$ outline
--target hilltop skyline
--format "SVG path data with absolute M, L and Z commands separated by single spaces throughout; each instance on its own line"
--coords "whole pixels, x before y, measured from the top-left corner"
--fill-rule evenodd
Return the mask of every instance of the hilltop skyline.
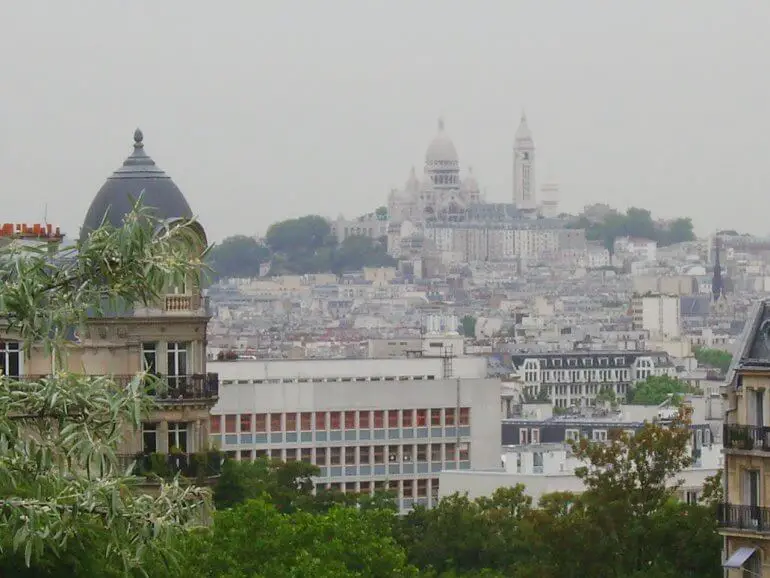
M 92 196 L 131 150 L 131 135 L 138 126 L 145 132 L 148 153 L 174 179 L 215 241 L 233 233 L 264 233 L 269 223 L 307 213 L 354 216 L 385 204 L 390 189 L 403 185 L 411 165 L 420 166 L 440 115 L 457 147 L 463 171 L 471 164 L 490 201 L 509 202 L 512 186 L 512 146 L 521 111 L 525 109 L 539 151 L 538 183 L 559 182 L 563 209 L 574 213 L 588 203 L 648 207 L 657 217 L 691 216 L 700 236 L 720 228 L 767 234 L 762 212 L 746 209 L 763 196 L 770 180 L 770 166 L 766 161 L 770 80 L 756 72 L 769 45 L 762 26 L 770 17 L 770 5 L 716 2 L 615 4 L 592 0 L 576 4 L 500 3 L 479 8 L 460 1 L 367 3 L 338 0 L 296 11 L 287 6 L 232 2 L 216 12 L 178 1 L 155 4 L 100 1 L 73 7 L 46 2 L 17 5 L 0 24 L 0 48 L 9 55 L 0 102 L 0 169 L 4 177 L 6 208 L 3 221 L 37 221 L 44 215 L 75 237 Z

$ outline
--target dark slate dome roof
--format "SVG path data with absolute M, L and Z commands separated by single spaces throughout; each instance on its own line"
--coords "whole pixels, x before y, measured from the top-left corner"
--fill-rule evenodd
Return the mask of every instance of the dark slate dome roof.
M 144 151 L 143 134 L 138 128 L 134 134 L 134 151 L 114 173 L 106 181 L 90 205 L 81 230 L 81 239 L 99 226 L 106 215 L 106 221 L 117 227 L 121 226 L 124 216 L 130 212 L 141 194 L 144 207 L 151 208 L 153 215 L 161 220 L 174 219 L 189 219 L 194 216 L 183 194 L 171 179 Z

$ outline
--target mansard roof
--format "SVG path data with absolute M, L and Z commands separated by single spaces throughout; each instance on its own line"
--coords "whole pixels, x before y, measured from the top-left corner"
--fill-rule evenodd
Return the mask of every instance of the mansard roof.
M 737 373 L 741 371 L 761 370 L 770 371 L 770 300 L 763 300 L 756 304 L 746 322 L 730 367 L 728 371 L 728 383 L 732 383 Z

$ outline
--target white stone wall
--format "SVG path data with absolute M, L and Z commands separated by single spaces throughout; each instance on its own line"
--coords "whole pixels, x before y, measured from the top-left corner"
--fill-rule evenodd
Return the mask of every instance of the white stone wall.
M 439 496 L 443 497 L 456 493 L 468 493 L 470 498 L 490 496 L 498 489 L 523 484 L 526 489 L 526 494 L 533 498 L 533 502 L 537 503 L 543 494 L 554 492 L 582 492 L 584 488 L 583 483 L 572 473 L 578 461 L 554 451 L 549 457 L 546 450 L 543 457 L 543 473 L 533 473 L 532 452 L 523 452 L 522 457 L 522 473 L 517 473 L 515 454 L 509 454 L 506 460 L 508 468 L 499 467 L 485 471 L 444 471 L 439 476 Z M 684 471 L 679 477 L 683 482 L 680 488 L 681 492 L 701 490 L 707 478 L 713 475 L 722 468 L 721 454 L 723 446 L 716 444 L 702 448 L 701 465 Z M 560 470 L 564 464 L 564 471 Z
M 444 369 L 443 360 L 439 358 L 415 358 L 411 359 L 370 359 L 266 360 L 224 362 L 208 362 L 208 371 L 219 373 L 221 383 L 230 380 L 265 380 L 269 379 L 294 380 L 301 378 L 312 378 L 318 380 L 346 378 L 369 379 L 373 378 L 431 376 L 438 378 L 442 377 Z M 461 357 L 451 359 L 452 377 L 471 378 L 479 378 L 486 377 L 487 359 L 482 357 Z

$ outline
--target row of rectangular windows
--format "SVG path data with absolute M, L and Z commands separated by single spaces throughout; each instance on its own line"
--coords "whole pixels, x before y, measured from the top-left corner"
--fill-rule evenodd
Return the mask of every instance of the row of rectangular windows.
M 577 381 L 586 382 L 597 382 L 628 381 L 631 379 L 629 370 L 599 370 L 585 371 L 581 370 L 559 371 L 554 371 L 552 376 L 552 371 L 525 370 L 524 374 L 526 382 L 568 383 Z M 638 369 L 635 374 L 638 377 L 644 374 L 644 371 L 651 371 Z
M 228 446 L 237 445 L 288 444 L 300 444 L 336 442 L 374 441 L 408 439 L 416 439 L 420 440 L 446 438 L 466 438 L 471 436 L 471 426 L 454 427 L 450 426 L 445 428 L 439 427 L 376 429 L 317 431 L 257 433 L 224 434 L 224 445 Z M 210 434 L 210 442 L 217 447 L 222 447 L 223 436 L 219 434 Z
M 355 446 L 337 446 L 326 448 L 290 448 L 253 450 L 255 457 L 274 457 L 288 462 L 301 461 L 314 464 L 320 467 L 350 465 L 377 465 L 389 463 L 419 463 L 453 461 L 470 461 L 470 445 L 466 443 L 447 443 L 441 444 L 394 445 Z M 252 450 L 241 450 L 241 456 L 251 456 Z
M 567 361 L 566 366 L 571 367 L 581 366 L 586 367 L 594 367 L 593 358 L 588 357 L 579 359 L 573 358 L 562 359 L 558 358 L 552 358 L 552 367 L 564 367 L 563 361 Z M 539 361 L 541 368 L 548 366 L 548 360 L 544 358 L 538 358 L 536 359 L 527 359 L 523 365 L 528 368 L 533 366 L 535 361 Z M 615 366 L 623 366 L 636 362 L 633 360 L 627 362 L 625 357 L 613 357 L 613 362 Z M 598 359 L 598 366 L 606 366 L 610 365 L 610 359 L 607 357 L 602 357 Z
M 614 382 L 608 385 L 596 383 L 582 384 L 570 383 L 564 384 L 550 385 L 545 383 L 534 386 L 524 386 L 524 390 L 531 395 L 537 395 L 542 391 L 546 391 L 548 395 L 560 395 L 564 396 L 568 395 L 579 396 L 596 394 L 600 393 L 603 389 L 608 387 L 614 390 L 618 394 L 624 394 L 628 393 L 630 387 L 630 383 L 622 383 Z
M 540 443 L 540 428 L 519 428 L 519 443 L 523 445 L 530 443 L 535 445 Z M 696 429 L 692 435 L 692 439 L 697 449 L 705 445 L 709 445 L 713 442 L 710 429 Z M 578 441 L 582 437 L 588 438 L 587 434 L 578 429 L 565 429 L 565 436 L 564 441 Z M 591 429 L 591 439 L 594 441 L 608 441 L 608 429 Z M 632 429 L 627 429 L 623 432 L 629 436 L 634 436 L 637 432 Z
M 356 482 L 332 483 L 324 484 L 324 489 L 335 491 L 341 491 L 345 493 L 353 493 L 370 494 L 370 493 L 387 491 L 391 492 L 402 498 L 427 498 L 430 491 L 432 497 L 437 498 L 439 490 L 439 482 L 438 478 L 433 478 L 429 479 L 418 479 L 414 480 L 410 479 L 399 480 L 377 481 L 372 482 L 366 481 Z
M 259 413 L 225 414 L 224 419 L 225 433 L 239 433 L 296 432 L 299 425 L 299 431 L 312 431 L 370 429 L 422 427 L 433 426 L 470 426 L 470 407 L 461 407 L 458 412 L 456 408 L 442 408 L 407 410 L 352 410 L 323 412 Z M 211 415 L 210 420 L 210 433 L 215 434 L 222 433 L 222 415 Z
M 413 381 L 436 380 L 436 375 L 421 374 L 419 375 L 379 376 L 359 377 L 332 377 L 314 378 L 310 377 L 306 378 L 280 378 L 258 379 L 230 379 L 222 380 L 222 384 L 240 384 L 244 385 L 259 384 L 309 383 L 360 382 L 401 381 Z
M 427 497 L 429 489 L 434 497 L 438 496 L 439 478 L 415 478 L 417 479 L 386 480 L 347 482 L 333 482 L 316 485 L 316 489 L 323 488 L 329 490 L 341 491 L 347 493 L 359 493 L 368 494 L 376 492 L 388 491 L 393 492 L 402 498 Z M 236 452 L 227 452 L 228 457 L 245 461 L 250 461 L 255 458 L 269 457 L 269 452 L 266 454 L 258 450 L 253 457 L 250 451 L 241 451 L 239 456 Z M 274 457 L 281 460 L 282 456 L 278 452 L 274 451 Z M 291 456 L 286 456 L 288 461 L 295 461 Z
M 318 473 L 315 478 L 324 479 L 328 478 L 332 479 L 345 478 L 350 479 L 360 477 L 368 478 L 372 477 L 376 478 L 406 475 L 435 474 L 445 471 L 464 470 L 469 470 L 471 465 L 470 460 L 436 462 L 396 463 L 365 465 L 318 465 Z M 226 452 L 234 456 L 238 452 Z M 286 461 L 296 461 L 295 457 Z M 259 456 L 265 455 L 257 451 Z
M 523 445 L 531 443 L 536 445 L 540 443 L 540 428 L 519 428 L 519 443 Z M 583 433 L 578 429 L 566 429 L 564 441 L 578 441 L 582 437 L 587 438 L 587 434 Z M 594 441 L 608 441 L 608 429 L 591 429 L 591 439 Z M 627 435 L 631 436 L 635 435 L 635 430 L 629 429 L 624 431 Z

